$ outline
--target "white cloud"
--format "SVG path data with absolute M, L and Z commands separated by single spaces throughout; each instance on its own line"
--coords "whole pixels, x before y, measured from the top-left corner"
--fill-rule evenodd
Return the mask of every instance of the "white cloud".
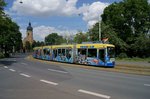
M 150 3 L 150 0 L 147 1 Z
M 77 30 L 70 30 L 64 29 L 66 30 L 62 29 L 60 29 L 53 27 L 47 26 L 41 25 L 43 26 L 38 26 L 33 28 L 33 32 L 34 40 L 39 41 L 44 41 L 44 38 L 48 35 L 52 33 L 58 33 L 58 35 L 62 35 L 63 37 L 75 35 L 77 32 Z M 21 31 L 23 39 L 26 35 L 26 30 L 24 29 L 19 30 Z
M 62 11 L 62 13 L 66 14 L 67 15 L 71 15 L 76 14 L 77 11 L 76 4 L 78 0 L 68 0 L 68 2 L 66 2 L 66 4 Z
M 43 17 L 52 16 L 59 16 L 63 15 L 64 16 L 68 16 L 80 14 L 83 14 L 83 20 L 87 22 L 88 26 L 91 26 L 97 22 L 98 20 L 99 14 L 100 16 L 103 12 L 104 8 L 108 6 L 110 4 L 106 3 L 103 3 L 99 1 L 98 2 L 94 2 L 90 5 L 91 4 L 83 4 L 81 7 L 77 8 L 76 5 L 78 0 L 22 0 L 23 2 L 21 5 L 20 0 L 15 0 L 11 9 L 12 12 L 15 12 L 20 15 L 20 14 L 23 15 L 40 16 L 45 16 Z
M 89 20 L 87 24 L 89 28 L 92 28 L 93 25 L 99 21 L 97 20 L 92 19 L 94 20 Z
M 99 17 L 103 12 L 104 8 L 105 8 L 110 4 L 106 3 L 99 2 L 95 2 L 90 5 L 86 5 L 88 6 L 83 5 L 84 12 L 83 13 L 83 20 L 87 22 L 89 27 L 90 27 L 96 23 L 99 19 Z M 81 6 L 80 10 L 82 8 Z M 85 7 L 86 9 L 87 10 L 84 9 Z
M 22 0 L 23 3 L 20 3 L 20 0 L 16 0 L 16 2 L 15 0 L 11 9 L 11 11 L 18 12 L 16 13 L 24 15 L 39 16 L 45 16 L 60 15 L 71 15 L 75 13 L 76 11 L 76 6 L 77 0 L 67 0 L 69 1 L 63 0 Z

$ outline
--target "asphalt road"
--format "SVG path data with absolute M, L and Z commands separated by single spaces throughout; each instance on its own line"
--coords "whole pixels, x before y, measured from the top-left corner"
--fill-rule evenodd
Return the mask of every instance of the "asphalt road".
M 118 73 L 105 71 L 86 69 L 77 67 L 73 67 L 65 66 L 65 64 L 61 65 L 56 63 L 57 64 L 52 64 L 42 63 L 38 61 L 30 61 L 25 59 L 26 55 L 21 54 L 19 55 L 15 55 L 14 57 L 10 58 L 0 59 L 0 99 L 150 99 L 150 76 L 144 76 L 128 74 Z

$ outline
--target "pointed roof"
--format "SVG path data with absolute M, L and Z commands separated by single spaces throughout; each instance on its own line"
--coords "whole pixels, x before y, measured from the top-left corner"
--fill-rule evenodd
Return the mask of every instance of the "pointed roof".
M 29 23 L 29 27 L 28 25 L 27 30 L 33 31 L 33 29 L 30 22 Z

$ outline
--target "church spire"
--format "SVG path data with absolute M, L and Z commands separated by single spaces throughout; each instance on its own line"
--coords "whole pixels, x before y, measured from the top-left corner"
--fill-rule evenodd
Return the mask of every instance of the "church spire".
M 31 25 L 31 22 L 29 22 L 29 26 L 27 28 L 27 32 L 28 30 L 33 31 L 33 29 Z
M 31 22 L 29 22 L 29 26 L 31 26 Z

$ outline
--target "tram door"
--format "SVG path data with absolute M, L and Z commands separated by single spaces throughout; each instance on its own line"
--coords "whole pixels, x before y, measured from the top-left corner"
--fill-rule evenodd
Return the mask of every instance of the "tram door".
M 54 60 L 57 56 L 57 51 L 58 53 L 57 49 L 54 49 L 53 52 L 54 55 L 53 56 Z
M 105 62 L 105 49 L 99 49 L 99 59 L 104 62 Z

